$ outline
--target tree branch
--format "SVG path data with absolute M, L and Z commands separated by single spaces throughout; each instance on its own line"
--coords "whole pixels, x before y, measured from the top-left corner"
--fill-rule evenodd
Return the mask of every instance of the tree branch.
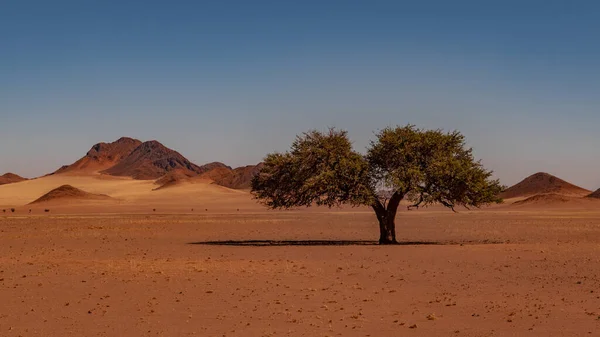
M 420 206 L 423 201 L 424 201 L 423 194 L 421 194 L 418 202 L 412 205 L 407 206 L 407 210 L 412 210 L 412 208 L 417 208 L 418 210 Z
M 453 204 L 440 199 L 440 203 L 446 207 L 451 209 L 454 213 L 459 213 L 454 209 L 455 205 Z
M 380 221 L 382 220 L 382 216 L 386 215 L 385 214 L 386 209 L 385 208 L 379 199 L 376 198 L 374 203 L 371 206 L 375 212 L 378 219 Z
M 400 202 L 404 197 L 404 195 L 405 195 L 403 191 L 396 191 L 392 196 L 389 201 L 387 208 L 387 211 L 394 216 L 396 215 L 398 207 Z
M 385 211 L 385 207 L 384 206 L 379 199 L 375 199 L 375 201 L 372 207 L 375 211 Z

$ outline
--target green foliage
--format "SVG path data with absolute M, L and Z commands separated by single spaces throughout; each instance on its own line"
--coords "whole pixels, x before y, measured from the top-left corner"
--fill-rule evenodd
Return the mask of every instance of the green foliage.
M 404 127 L 386 128 L 378 132 L 376 141 L 372 141 L 366 157 L 370 167 L 372 179 L 414 202 L 414 206 L 426 206 L 433 203 L 440 203 L 453 209 L 457 206 L 470 206 L 479 207 L 486 204 L 502 202 L 498 196 L 503 187 L 499 184 L 498 180 L 491 179 L 493 173 L 485 169 L 480 162 L 474 159 L 471 148 L 466 147 L 464 136 L 457 131 L 446 133 L 441 130 L 423 130 L 409 125 Z
M 268 154 L 264 161 L 264 166 L 258 175 L 254 177 L 251 184 L 252 190 L 256 198 L 262 201 L 270 208 L 289 208 L 297 206 L 310 206 L 314 204 L 332 207 L 347 203 L 354 205 L 367 204 L 373 202 L 373 195 L 369 186 L 369 169 L 367 163 L 362 156 L 354 151 L 345 131 L 331 129 L 326 133 L 311 131 L 297 137 L 293 144 L 290 152 Z
M 377 133 L 377 139 L 371 142 L 366 157 L 354 151 L 345 131 L 330 129 L 324 133 L 314 130 L 297 137 L 289 152 L 268 154 L 264 161 L 264 167 L 251 183 L 253 195 L 270 208 L 290 208 L 298 206 L 324 205 L 329 207 L 345 204 L 374 206 L 377 211 L 389 206 L 395 211 L 401 199 L 407 198 L 413 201 L 415 206 L 424 206 L 434 203 L 440 203 L 452 209 L 456 206 L 475 207 L 501 201 L 498 196 L 502 189 L 498 181 L 491 179 L 492 172 L 485 170 L 480 162 L 474 160 L 471 149 L 466 147 L 464 136 L 457 131 L 446 133 L 440 130 L 423 130 L 410 125 L 404 127 L 386 128 Z M 396 205 L 386 205 L 388 198 L 384 194 Z

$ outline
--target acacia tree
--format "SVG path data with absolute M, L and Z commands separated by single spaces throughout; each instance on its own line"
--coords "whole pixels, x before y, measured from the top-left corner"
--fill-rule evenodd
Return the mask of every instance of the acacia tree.
M 380 232 L 379 244 L 397 244 L 395 220 L 401 200 L 408 200 L 408 209 L 435 204 L 440 204 L 455 211 L 455 207 L 462 206 L 467 208 L 502 202 L 498 196 L 503 188 L 497 180 L 492 179 L 492 172 L 485 169 L 480 162 L 474 159 L 471 148 L 466 147 L 464 136 L 457 131 L 449 132 L 419 129 L 412 125 L 400 127 L 388 127 L 376 133 L 376 139 L 370 143 L 365 156 L 356 152 L 347 136 L 347 132 L 331 128 L 326 132 L 310 131 L 296 137 L 289 152 L 268 154 L 260 171 L 252 180 L 251 186 L 254 197 L 271 209 L 283 209 L 313 205 L 333 207 L 348 204 L 355 206 L 366 205 L 373 209 L 378 220 Z

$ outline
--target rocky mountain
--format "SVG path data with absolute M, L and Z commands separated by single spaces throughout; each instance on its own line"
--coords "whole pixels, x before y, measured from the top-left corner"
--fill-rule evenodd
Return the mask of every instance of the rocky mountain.
M 102 173 L 117 176 L 128 176 L 135 179 L 144 180 L 158 179 L 171 171 L 177 170 L 183 174 L 191 176 L 204 173 L 206 169 L 192 163 L 179 153 L 166 147 L 157 141 L 154 140 L 145 142 L 136 147 L 131 153 L 109 169 L 102 171 Z

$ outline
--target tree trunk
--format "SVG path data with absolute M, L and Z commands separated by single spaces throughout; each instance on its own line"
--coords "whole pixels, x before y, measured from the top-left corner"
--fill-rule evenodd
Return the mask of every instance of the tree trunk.
M 379 244 L 397 244 L 395 223 L 395 219 L 399 204 L 405 194 L 403 193 L 396 192 L 389 201 L 386 208 L 384 204 L 377 200 L 372 207 L 375 212 L 379 222 L 380 232 Z
M 379 218 L 379 222 L 380 232 L 379 244 L 397 244 L 395 229 L 395 216 L 390 216 L 390 214 L 387 214 Z

